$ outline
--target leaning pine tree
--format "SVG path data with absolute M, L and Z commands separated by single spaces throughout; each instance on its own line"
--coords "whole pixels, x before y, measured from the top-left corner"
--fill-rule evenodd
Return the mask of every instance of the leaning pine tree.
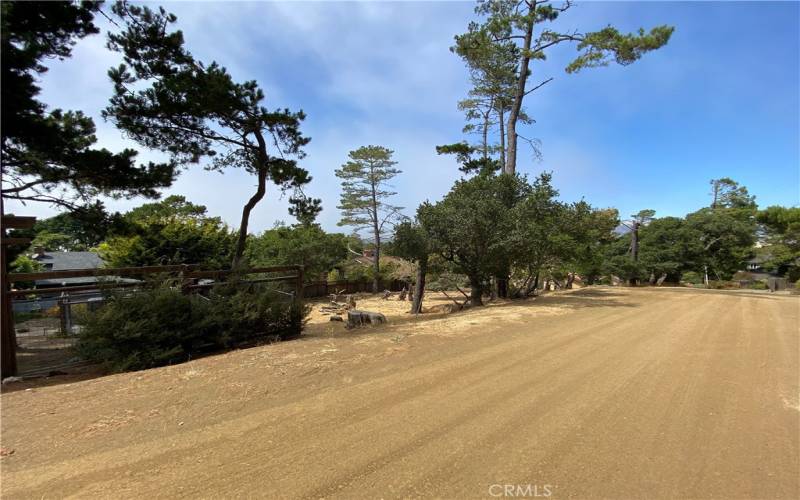
M 381 236 L 387 223 L 390 224 L 400 216 L 399 211 L 403 208 L 388 204 L 385 200 L 397 193 L 388 190 L 387 183 L 401 171 L 394 166 L 398 163 L 392 159 L 393 151 L 381 146 L 364 146 L 349 153 L 349 161 L 334 172 L 342 181 L 342 191 L 339 208 L 342 212 L 342 218 L 339 223 L 340 226 L 353 226 L 357 229 L 369 229 L 373 237 L 374 247 L 374 267 L 373 292 L 379 292 L 379 283 Z
M 256 190 L 244 205 L 232 265 L 237 266 L 244 253 L 250 215 L 254 207 L 265 196 L 268 179 L 283 190 L 293 190 L 291 214 L 303 219 L 320 211 L 319 200 L 306 198 L 301 189 L 312 179 L 307 171 L 296 164 L 304 155 L 302 149 L 310 140 L 299 131 L 300 123 L 305 117 L 303 111 L 291 112 L 287 109 L 269 110 L 262 105 L 264 94 L 255 81 L 236 83 L 223 67 L 214 62 L 206 65 L 196 60 L 186 49 L 181 31 L 168 31 L 177 18 L 160 7 L 157 11 L 119 1 L 112 10 L 125 24 L 122 32 L 109 35 L 109 47 L 123 54 L 125 64 L 110 70 L 109 74 L 114 84 L 114 94 L 103 115 L 134 139 L 145 146 L 167 152 L 175 162 L 182 164 L 197 164 L 204 158 L 212 159 L 207 169 L 221 171 L 227 168 L 243 168 L 257 178 Z
M 660 48 L 668 42 L 674 30 L 671 26 L 661 25 L 646 31 L 642 29 L 632 33 L 622 33 L 610 25 L 595 32 L 567 31 L 554 31 L 552 23 L 573 6 L 572 0 L 557 1 L 545 0 L 479 0 L 475 12 L 484 17 L 483 23 L 471 22 L 466 33 L 456 36 L 456 43 L 452 50 L 463 58 L 473 73 L 495 73 L 504 67 L 513 67 L 515 81 L 509 89 L 505 75 L 502 85 L 495 87 L 495 103 L 500 104 L 501 120 L 505 120 L 505 126 L 502 130 L 506 144 L 500 147 L 505 153 L 503 173 L 514 175 L 517 169 L 517 144 L 520 137 L 516 127 L 524 119 L 523 104 L 525 97 L 551 81 L 552 77 L 542 79 L 537 83 L 531 84 L 531 80 L 538 75 L 533 65 L 545 60 L 547 53 L 553 51 L 558 44 L 574 44 L 579 54 L 565 67 L 566 73 L 576 73 L 583 69 L 607 65 L 613 62 L 622 65 L 628 65 L 638 60 L 646 53 Z M 507 61 L 508 54 L 514 57 L 514 61 Z M 487 88 L 480 92 L 485 95 Z M 497 54 L 505 56 L 498 59 Z

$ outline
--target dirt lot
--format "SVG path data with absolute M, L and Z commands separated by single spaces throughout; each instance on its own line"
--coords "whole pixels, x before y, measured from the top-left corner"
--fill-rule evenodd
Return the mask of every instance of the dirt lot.
M 316 316 L 305 339 L 210 357 L 177 366 L 2 394 L 2 447 L 13 454 L 2 458 L 2 498 L 87 497 L 270 497 L 339 498 L 418 497 L 472 498 L 502 495 L 507 484 L 516 495 L 565 497 L 799 498 L 800 456 L 799 351 L 800 297 L 742 292 L 604 289 L 599 287 L 425 320 L 395 314 L 387 326 L 349 332 Z

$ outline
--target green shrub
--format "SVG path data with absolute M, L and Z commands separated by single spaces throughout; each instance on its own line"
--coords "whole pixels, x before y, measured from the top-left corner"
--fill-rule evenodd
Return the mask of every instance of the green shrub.
M 196 295 L 186 295 L 176 288 L 162 286 L 133 293 L 113 293 L 108 295 L 104 306 L 95 311 L 87 311 L 76 349 L 85 359 L 100 363 L 115 371 L 136 370 L 186 361 L 195 354 L 228 348 L 249 341 L 276 340 L 299 336 L 309 309 L 301 306 L 295 306 L 267 286 L 245 285 L 221 285 L 211 290 L 207 297 Z
M 433 291 L 452 290 L 456 289 L 456 287 L 469 287 L 469 283 L 468 279 L 465 275 L 446 271 L 433 275 L 426 284 L 426 289 Z
M 736 289 L 741 287 L 738 282 L 730 281 L 716 280 L 712 280 L 708 282 L 708 287 L 712 289 Z
M 753 281 L 753 282 L 749 284 L 749 288 L 755 290 L 764 290 L 768 289 L 767 283 L 764 281 Z
M 95 312 L 87 315 L 76 348 L 81 355 L 89 360 L 102 363 L 117 371 L 141 369 L 184 361 L 205 341 L 214 341 L 208 338 L 209 333 L 203 326 L 203 320 L 207 315 L 208 307 L 200 297 L 184 295 L 178 290 L 163 287 L 131 294 L 116 293 L 106 296 L 107 303 Z
M 40 319 L 44 317 L 42 313 L 38 311 L 25 311 L 23 312 L 14 312 L 13 315 L 14 322 L 18 324 L 31 320 L 36 319 Z
M 279 295 L 274 289 L 264 285 L 221 285 L 213 289 L 207 304 L 209 311 L 204 323 L 204 328 L 213 331 L 222 347 L 230 347 L 245 342 L 264 340 L 276 340 L 292 338 L 300 335 L 310 308 L 290 303 Z
M 681 282 L 686 282 L 690 283 L 694 285 L 703 283 L 703 277 L 698 273 L 693 271 L 684 272 L 681 276 Z

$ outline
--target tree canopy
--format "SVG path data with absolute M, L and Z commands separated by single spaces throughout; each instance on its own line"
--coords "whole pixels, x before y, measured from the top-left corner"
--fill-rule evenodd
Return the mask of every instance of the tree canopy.
M 181 264 L 193 264 L 212 269 L 227 268 L 236 236 L 219 217 L 207 217 L 205 207 L 193 204 L 181 196 L 171 196 L 160 202 L 147 204 L 135 208 L 123 215 L 125 225 L 123 232 L 111 236 L 99 246 L 100 254 L 110 267 Z
M 320 211 L 320 200 L 307 198 L 302 189 L 312 178 L 297 162 L 304 157 L 303 147 L 310 141 L 299 129 L 306 114 L 285 109 L 267 109 L 263 104 L 264 92 L 255 81 L 236 83 L 225 68 L 216 62 L 205 64 L 195 59 L 185 46 L 182 31 L 170 29 L 178 19 L 161 8 L 155 10 L 121 1 L 114 5 L 113 11 L 124 25 L 123 31 L 109 35 L 109 47 L 123 55 L 124 63 L 108 72 L 114 85 L 114 94 L 103 114 L 142 145 L 168 153 L 175 163 L 185 165 L 198 163 L 204 158 L 208 159 L 207 169 L 221 172 L 228 168 L 241 168 L 257 177 L 257 190 L 244 204 L 235 248 L 232 254 L 233 266 L 237 265 L 244 253 L 250 214 L 265 194 L 268 179 L 283 191 L 291 190 L 292 214 L 304 219 Z
M 47 71 L 46 60 L 69 58 L 76 41 L 99 32 L 93 21 L 100 2 L 2 2 L 2 11 L 2 195 L 3 199 L 52 204 L 72 210 L 94 202 L 98 196 L 127 197 L 142 196 L 152 198 L 158 197 L 158 189 L 169 186 L 177 173 L 175 163 L 136 165 L 137 152 L 129 148 L 115 154 L 104 148 L 96 148 L 95 126 L 93 120 L 81 111 L 51 109 L 37 98 L 41 91 L 36 82 L 37 77 Z
M 342 213 L 342 217 L 338 224 L 342 226 L 351 226 L 356 230 L 369 229 L 374 245 L 374 270 L 373 291 L 377 293 L 379 284 L 381 241 L 387 227 L 400 217 L 401 207 L 390 204 L 387 200 L 397 193 L 390 190 L 389 181 L 402 171 L 394 166 L 398 163 L 392 159 L 393 151 L 385 147 L 372 145 L 361 147 L 349 153 L 349 160 L 334 172 L 343 181 L 339 207 Z
M 305 267 L 305 278 L 310 281 L 319 280 L 348 256 L 347 244 L 350 238 L 341 233 L 327 233 L 318 225 L 300 225 L 290 226 L 281 225 L 253 237 L 249 240 L 246 255 L 251 266 L 290 265 L 299 264 Z
M 612 62 L 622 65 L 632 64 L 645 53 L 665 46 L 675 29 L 665 25 L 626 34 L 611 26 L 592 32 L 569 31 L 561 32 L 546 27 L 573 6 L 570 0 L 558 3 L 547 0 L 480 0 L 474 11 L 484 18 L 482 22 L 471 22 L 466 33 L 456 36 L 453 51 L 461 57 L 470 69 L 473 82 L 472 98 L 478 97 L 484 101 L 488 95 L 491 107 L 497 109 L 508 120 L 501 132 L 507 143 L 499 148 L 504 154 L 504 173 L 512 174 L 516 172 L 518 138 L 517 125 L 520 120 L 527 120 L 523 107 L 524 98 L 551 81 L 551 76 L 531 85 L 528 80 L 534 74 L 533 67 L 534 61 L 545 59 L 549 50 L 563 43 L 574 43 L 579 54 L 564 68 L 567 73 L 575 73 L 586 68 L 605 66 Z M 487 130 L 488 120 L 484 118 L 482 130 Z M 480 109 L 477 103 L 467 110 Z M 476 117 L 468 114 L 468 118 Z
M 764 245 L 759 251 L 764 261 L 764 266 L 767 270 L 781 274 L 785 274 L 794 281 L 800 279 L 800 207 L 792 207 L 770 206 L 758 213 L 756 219 L 763 229 Z

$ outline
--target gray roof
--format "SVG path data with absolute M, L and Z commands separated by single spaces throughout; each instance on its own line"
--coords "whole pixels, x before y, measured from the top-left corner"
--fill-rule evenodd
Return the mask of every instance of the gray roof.
M 73 270 L 94 269 L 103 267 L 104 262 L 96 252 L 45 252 L 41 254 L 34 254 L 32 258 L 44 265 L 46 271 Z M 93 277 L 77 277 L 73 278 L 63 278 L 39 280 L 36 281 L 36 286 L 59 286 L 63 284 L 67 285 L 92 284 L 97 282 L 99 278 Z
M 83 252 L 46 252 L 42 254 L 35 254 L 33 258 L 44 265 L 49 270 L 55 271 L 60 270 L 71 270 L 94 269 L 102 267 L 104 263 L 98 254 L 94 252 L 85 251 Z
M 766 262 L 772 259 L 772 255 L 769 253 L 763 253 L 758 255 L 757 255 L 752 258 L 748 260 L 748 263 L 757 264 L 761 264 Z

